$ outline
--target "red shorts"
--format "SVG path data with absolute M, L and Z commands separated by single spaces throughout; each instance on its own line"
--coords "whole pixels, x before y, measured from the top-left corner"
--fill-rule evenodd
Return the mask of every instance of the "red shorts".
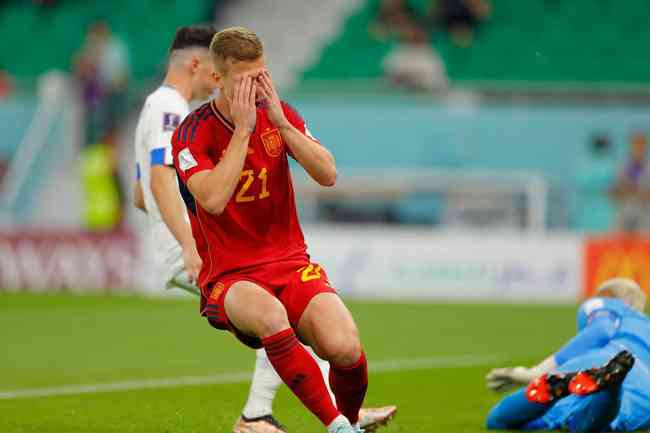
M 310 301 L 317 295 L 321 293 L 336 293 L 335 289 L 330 286 L 325 270 L 317 264 L 304 261 L 287 261 L 264 265 L 247 270 L 222 276 L 214 286 L 201 312 L 212 326 L 221 330 L 229 330 L 241 341 L 248 346 L 257 349 L 262 347 L 260 339 L 248 336 L 237 330 L 227 317 L 224 304 L 225 296 L 232 285 L 241 281 L 248 281 L 258 285 L 277 298 L 286 309 L 290 325 L 295 329 Z

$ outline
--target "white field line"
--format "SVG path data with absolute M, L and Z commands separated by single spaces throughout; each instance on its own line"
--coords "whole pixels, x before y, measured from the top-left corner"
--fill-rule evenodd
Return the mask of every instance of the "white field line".
M 0 400 L 6 400 L 68 395 L 89 394 L 150 389 L 242 383 L 248 382 L 252 376 L 252 372 L 243 372 L 225 373 L 201 376 L 187 376 L 153 379 L 134 380 L 95 384 L 69 385 L 0 391 Z M 461 367 L 471 367 L 489 365 L 494 365 L 505 357 L 497 355 L 463 355 L 461 356 L 446 356 L 385 360 L 370 363 L 369 368 L 370 372 L 377 373 Z

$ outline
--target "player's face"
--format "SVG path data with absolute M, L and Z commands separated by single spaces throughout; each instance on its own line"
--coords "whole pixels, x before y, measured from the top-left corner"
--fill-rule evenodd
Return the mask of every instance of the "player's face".
M 214 72 L 214 65 L 210 58 L 208 50 L 201 50 L 196 55 L 193 66 L 193 87 L 194 99 L 205 99 L 214 93 L 217 88 L 217 84 L 212 77 Z
M 232 99 L 234 92 L 234 83 L 237 78 L 249 76 L 256 78 L 265 70 L 266 70 L 266 63 L 263 56 L 253 61 L 243 61 L 235 62 L 227 61 L 226 69 L 225 73 L 221 74 L 219 72 L 215 72 L 214 77 L 220 90 L 230 99 Z M 264 98 L 263 94 L 261 92 L 259 83 L 256 79 L 254 82 L 256 94 L 256 104 L 262 102 Z

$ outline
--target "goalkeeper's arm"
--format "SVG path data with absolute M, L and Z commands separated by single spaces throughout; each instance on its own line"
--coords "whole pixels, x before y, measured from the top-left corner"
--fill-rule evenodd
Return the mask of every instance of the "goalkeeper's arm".
M 545 359 L 535 366 L 530 368 L 522 367 L 493 369 L 486 377 L 487 385 L 492 390 L 501 392 L 520 385 L 525 385 L 534 379 L 544 374 L 551 372 L 564 363 L 591 350 L 605 346 L 616 332 L 616 325 L 615 318 L 608 314 L 603 314 L 592 319 L 590 324 L 563 346 L 559 351 Z

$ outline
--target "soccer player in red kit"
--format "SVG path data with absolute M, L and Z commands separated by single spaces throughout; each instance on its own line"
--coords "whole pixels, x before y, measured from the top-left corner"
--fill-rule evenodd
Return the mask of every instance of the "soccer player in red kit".
M 231 331 L 240 341 L 253 348 L 263 347 L 279 376 L 310 411 L 320 419 L 330 433 L 353 433 L 359 431 L 358 418 L 368 384 L 367 363 L 352 316 L 329 283 L 324 269 L 310 260 L 298 220 L 288 158 L 293 157 L 318 184 L 325 186 L 334 186 L 337 174 L 334 160 L 329 151 L 310 135 L 304 121 L 294 109 L 280 100 L 266 66 L 261 40 L 247 29 L 237 27 L 224 30 L 214 36 L 209 50 L 216 69 L 214 78 L 220 90 L 218 97 L 194 111 L 176 130 L 172 139 L 174 163 L 180 178 L 181 192 L 188 206 L 194 236 L 204 261 L 198 281 L 202 292 L 201 312 L 213 327 Z M 317 364 L 300 343 L 299 339 L 313 348 L 320 357 L 331 363 L 329 382 L 336 399 L 336 406 L 331 400 Z

